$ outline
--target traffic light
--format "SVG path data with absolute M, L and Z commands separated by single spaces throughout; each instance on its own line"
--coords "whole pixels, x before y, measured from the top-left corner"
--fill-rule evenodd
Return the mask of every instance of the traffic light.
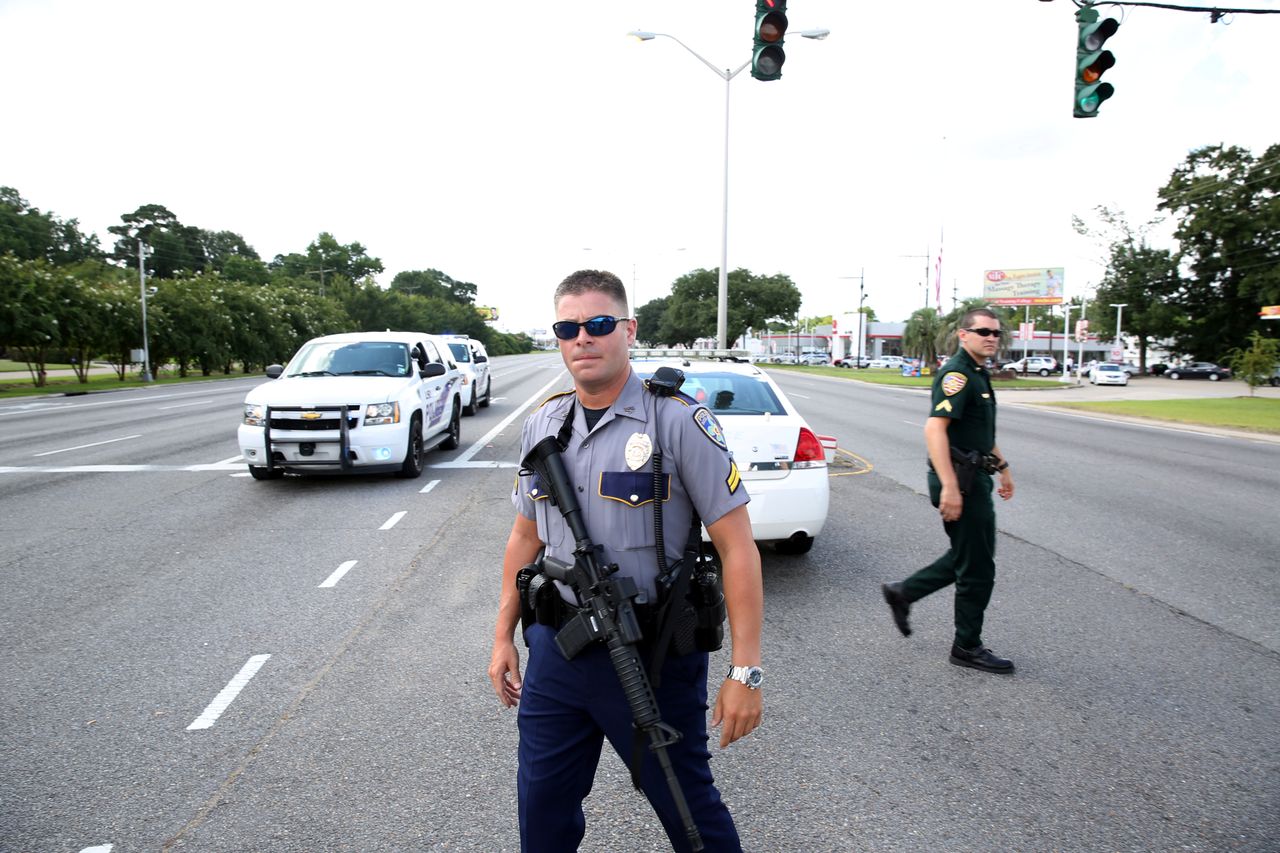
M 1073 116 L 1077 118 L 1095 117 L 1102 102 L 1114 95 L 1114 88 L 1111 84 L 1099 82 L 1103 74 L 1116 63 L 1111 51 L 1101 49 L 1103 45 L 1119 28 L 1118 22 L 1112 17 L 1099 21 L 1098 11 L 1089 6 L 1083 6 L 1076 14 L 1078 33 Z
M 785 61 L 785 54 L 783 50 L 784 38 L 788 23 L 786 16 L 786 0 L 756 0 L 754 47 L 750 73 L 758 80 L 769 81 L 780 79 L 782 66 Z

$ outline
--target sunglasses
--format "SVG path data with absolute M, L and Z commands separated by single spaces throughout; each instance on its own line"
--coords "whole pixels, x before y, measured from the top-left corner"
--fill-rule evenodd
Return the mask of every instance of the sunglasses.
M 1003 334 L 1002 330 L 986 328 L 969 328 L 962 331 L 964 331 L 976 334 L 982 337 L 993 337 L 1000 338 Z
M 602 337 L 613 333 L 619 322 L 624 322 L 631 318 L 600 315 L 589 319 L 581 323 L 573 321 L 564 320 L 553 323 L 552 328 L 553 332 L 557 338 L 568 341 L 576 339 L 579 335 L 581 329 L 585 329 L 588 335 L 592 337 Z

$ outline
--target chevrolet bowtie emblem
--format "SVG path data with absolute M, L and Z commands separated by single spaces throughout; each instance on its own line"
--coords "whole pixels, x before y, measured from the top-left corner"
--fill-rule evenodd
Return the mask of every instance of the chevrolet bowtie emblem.
M 312 411 L 310 411 L 301 413 L 301 418 L 304 420 L 314 420 L 319 419 L 322 417 L 321 413 Z

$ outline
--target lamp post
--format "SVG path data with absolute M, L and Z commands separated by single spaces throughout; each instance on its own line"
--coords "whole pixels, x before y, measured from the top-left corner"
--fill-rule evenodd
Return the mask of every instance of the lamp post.
M 727 249 L 728 227 L 729 155 L 729 130 L 730 84 L 732 79 L 751 64 L 749 60 L 733 70 L 721 70 L 673 35 L 640 30 L 635 30 L 627 34 L 641 41 L 648 41 L 658 37 L 664 37 L 673 40 L 725 81 L 725 95 L 724 170 L 723 188 L 721 257 L 719 269 L 717 322 L 717 348 L 727 350 Z M 805 38 L 818 40 L 825 39 L 831 32 L 827 29 L 804 30 L 796 34 Z
M 141 239 L 138 239 L 138 257 L 140 280 L 141 311 L 143 342 L 143 369 L 140 377 L 142 381 L 149 382 L 154 381 L 150 371 L 149 346 L 149 339 L 147 327 L 147 294 L 145 266 L 145 258 L 150 252 Z
M 865 291 L 865 267 L 861 267 L 859 277 L 858 275 L 859 286 L 858 321 L 857 344 L 855 368 L 861 368 L 862 364 L 863 350 L 865 337 L 863 333 L 863 327 L 864 317 L 863 306 L 866 298 Z M 850 280 L 854 278 L 853 276 L 842 277 L 842 279 Z
M 1121 329 L 1122 311 L 1124 307 L 1127 307 L 1127 303 L 1111 304 L 1112 307 L 1117 309 L 1116 334 L 1116 346 L 1120 348 L 1121 354 L 1120 362 L 1123 363 L 1123 343 L 1121 337 Z

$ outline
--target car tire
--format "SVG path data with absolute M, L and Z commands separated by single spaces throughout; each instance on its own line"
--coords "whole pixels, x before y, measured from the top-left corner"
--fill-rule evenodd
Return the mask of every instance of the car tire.
M 261 466 L 247 466 L 251 477 L 256 480 L 263 481 L 281 479 L 284 475 L 284 470 L 280 468 L 268 468 Z
M 1208 378 L 1212 381 L 1216 382 L 1220 380 L 1221 376 L 1216 373 L 1211 373 Z
M 424 469 L 424 457 L 422 427 L 422 419 L 420 414 L 415 413 L 411 423 L 407 442 L 405 459 L 400 470 L 396 472 L 396 476 L 407 479 L 416 479 L 421 475 Z
M 441 442 L 440 447 L 445 450 L 453 450 L 458 448 L 460 444 L 461 408 L 459 403 L 455 401 L 448 429 L 448 437 Z
M 1167 374 L 1169 378 L 1173 380 L 1177 380 L 1181 378 L 1179 372 L 1175 371 L 1172 371 Z
M 472 386 L 470 402 L 462 408 L 462 413 L 467 416 L 474 416 L 478 410 L 478 402 L 477 398 L 478 392 L 473 382 Z
M 777 553 L 785 555 L 802 555 L 808 553 L 811 549 L 814 543 L 814 537 L 803 535 L 796 535 L 789 539 L 776 541 L 774 546 Z
M 1045 368 L 1041 368 L 1038 372 L 1040 376 L 1045 377 L 1050 376 L 1050 371 Z
M 480 403 L 481 408 L 487 408 L 490 406 L 492 393 L 492 387 L 491 377 L 489 377 L 486 386 L 486 392 Z

